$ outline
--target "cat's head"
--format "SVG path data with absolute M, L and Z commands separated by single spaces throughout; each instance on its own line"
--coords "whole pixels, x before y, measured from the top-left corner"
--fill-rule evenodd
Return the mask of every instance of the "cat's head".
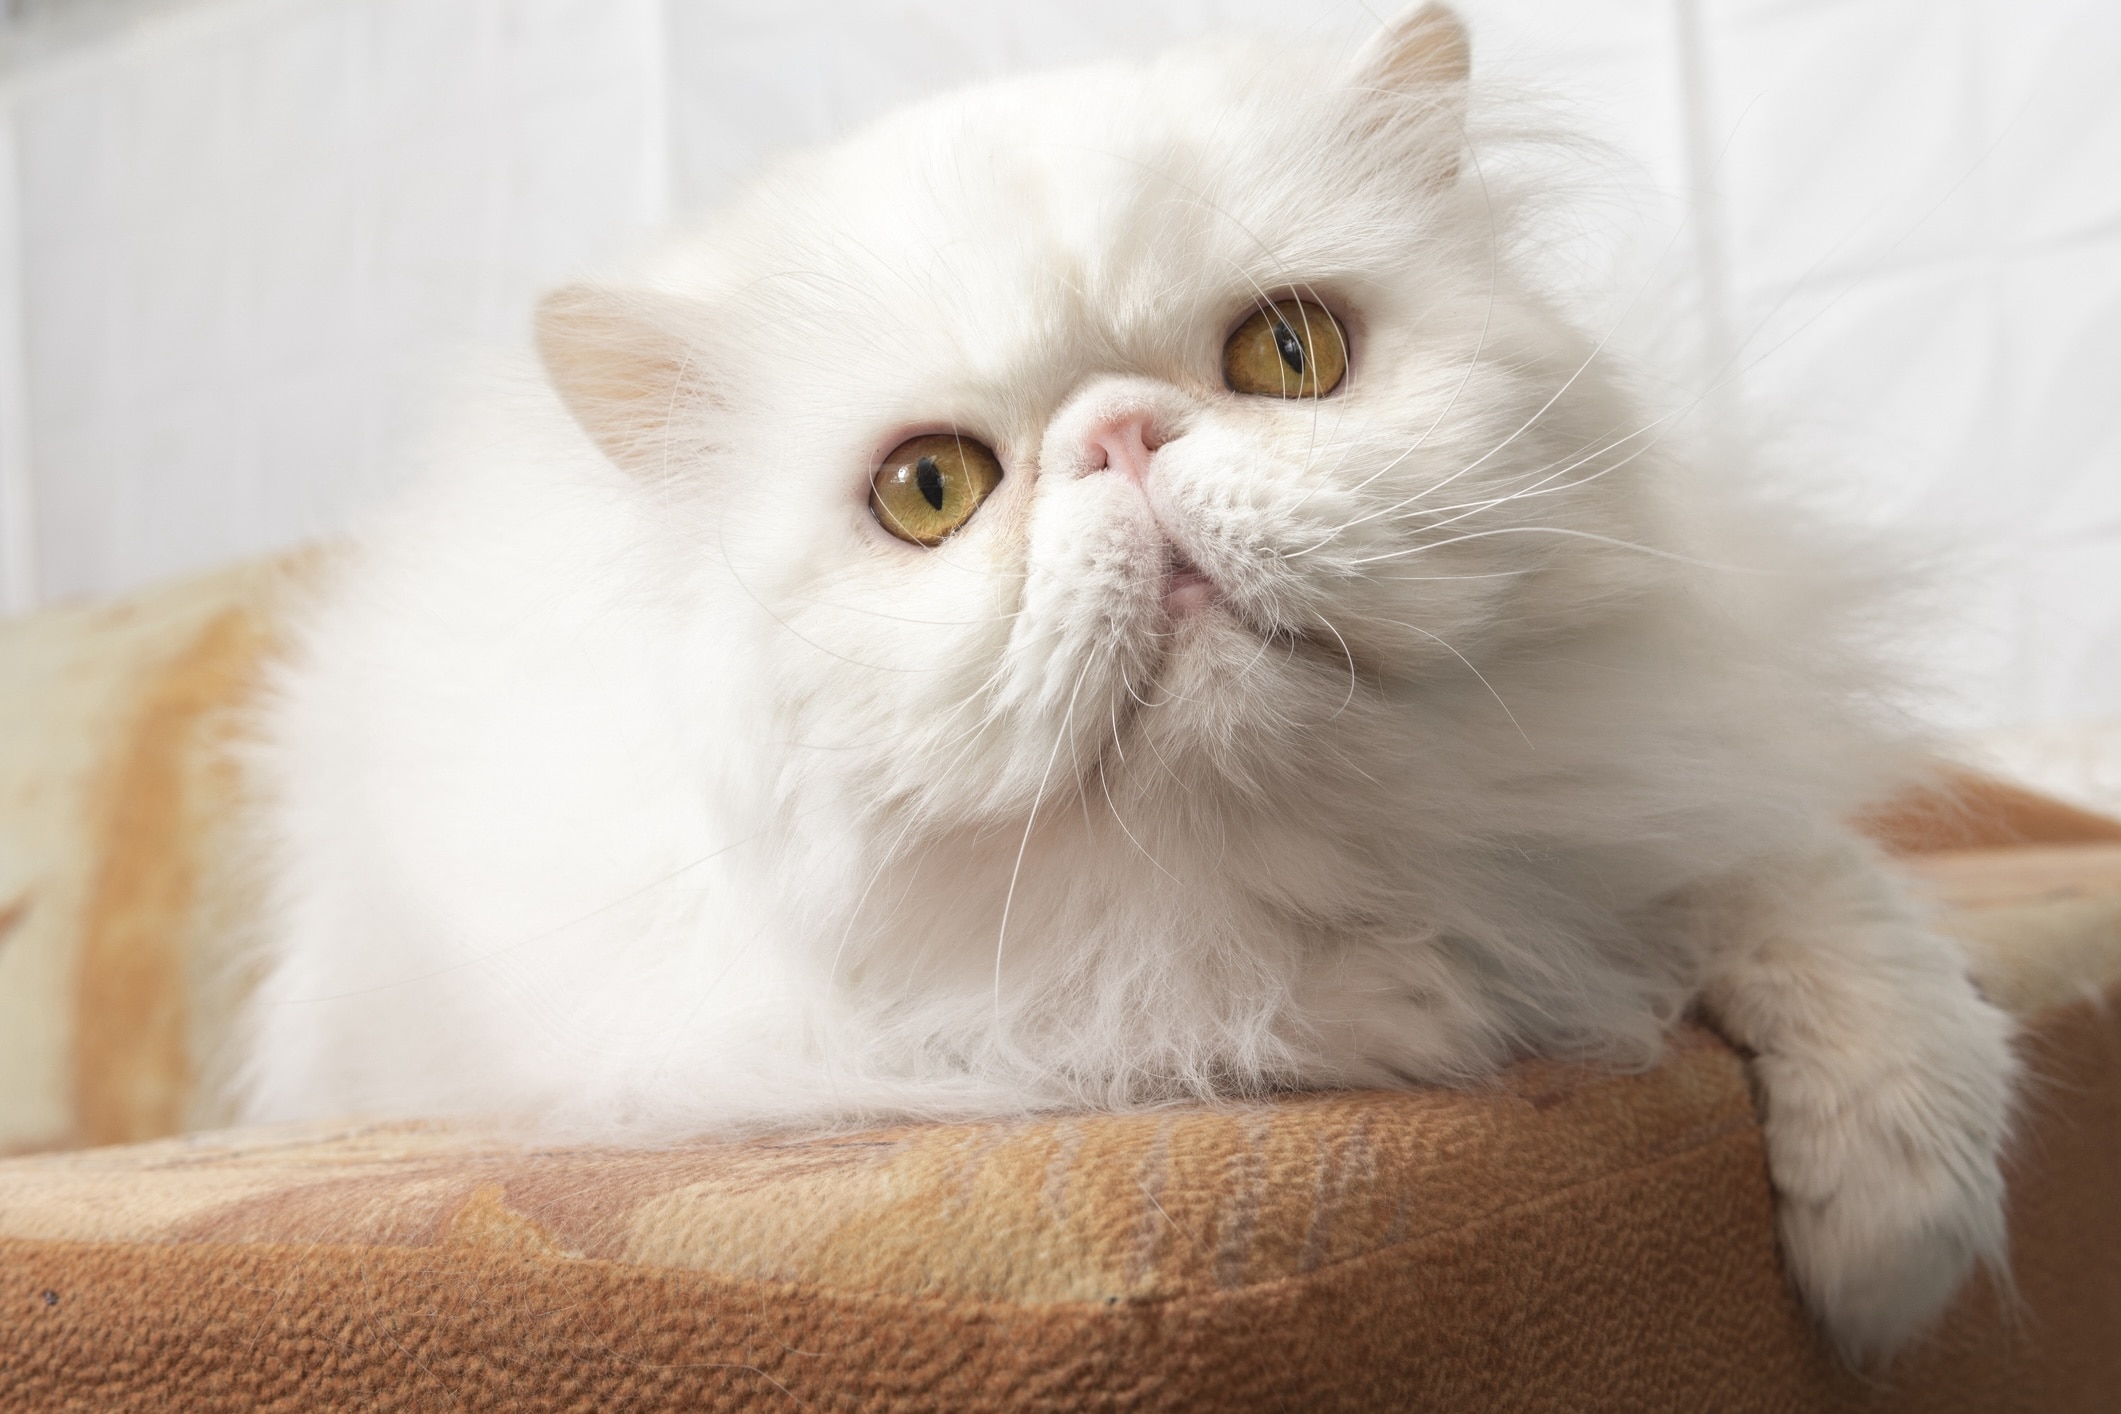
M 1547 640 L 1641 571 L 1608 545 L 1641 533 L 1642 497 L 1625 463 L 1643 446 L 1576 336 L 1520 285 L 1502 245 L 1494 191 L 1466 138 L 1468 45 L 1457 18 L 1433 6 L 1390 25 L 1357 58 L 1235 47 L 1015 81 L 919 103 L 836 147 L 789 162 L 705 232 L 670 248 L 630 285 L 572 287 L 546 301 L 538 330 L 547 370 L 582 426 L 698 554 L 709 612 L 746 660 L 731 678 L 764 695 L 769 736 L 814 770 L 879 801 L 954 820 L 1012 815 L 1086 769 L 1270 789 L 1323 758 L 1349 759 L 1424 691 L 1480 692 L 1479 662 Z

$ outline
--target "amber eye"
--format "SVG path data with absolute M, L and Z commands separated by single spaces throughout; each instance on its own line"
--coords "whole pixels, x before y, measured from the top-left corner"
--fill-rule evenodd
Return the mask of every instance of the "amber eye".
M 1290 398 L 1322 396 L 1335 390 L 1346 374 L 1348 355 L 1344 333 L 1334 317 L 1320 306 L 1307 300 L 1283 299 L 1258 310 L 1232 333 L 1223 349 L 1223 371 L 1227 386 L 1239 393 Z
M 870 505 L 879 523 L 896 537 L 925 546 L 934 546 L 961 527 L 1002 481 L 1002 468 L 992 451 L 983 444 L 951 433 L 912 438 L 890 451 L 873 477 Z

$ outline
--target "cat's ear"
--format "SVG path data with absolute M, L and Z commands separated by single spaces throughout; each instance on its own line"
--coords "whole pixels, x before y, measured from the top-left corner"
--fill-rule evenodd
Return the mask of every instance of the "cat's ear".
M 1440 3 L 1426 3 L 1409 10 L 1380 28 L 1356 57 L 1352 82 L 1378 113 L 1402 116 L 1412 111 L 1445 125 L 1450 146 L 1434 179 L 1441 185 L 1455 178 L 1458 168 L 1457 141 L 1463 130 L 1471 68 L 1471 46 L 1465 25 L 1454 11 Z
M 707 310 L 659 292 L 582 284 L 560 288 L 540 301 L 535 318 L 535 345 L 551 382 L 581 426 L 616 465 L 656 478 L 690 462 L 718 400 L 699 358 L 709 336 Z
M 1360 81 L 1373 89 L 1397 93 L 1430 92 L 1440 88 L 1464 88 L 1470 78 L 1471 48 L 1466 28 L 1456 13 L 1441 3 L 1428 3 L 1417 6 L 1384 25 L 1366 44 L 1355 62 Z

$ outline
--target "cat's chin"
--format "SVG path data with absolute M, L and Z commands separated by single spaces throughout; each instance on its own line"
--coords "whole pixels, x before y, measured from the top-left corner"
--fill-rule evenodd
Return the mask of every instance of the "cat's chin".
M 1346 684 L 1345 652 L 1329 639 L 1322 643 L 1298 630 L 1255 620 L 1204 576 L 1198 584 L 1176 584 L 1165 590 L 1165 617 L 1147 679 L 1147 699 L 1165 713 L 1182 705 L 1204 714 L 1217 733 L 1248 713 L 1248 705 L 1263 692 L 1277 701 L 1277 711 L 1287 710 L 1286 693 L 1292 680 L 1312 676 L 1313 666 L 1331 661 L 1336 682 Z
M 1162 588 L 1162 605 L 1167 620 L 1174 626 L 1188 619 L 1214 610 L 1222 601 L 1221 592 L 1210 578 L 1181 554 L 1176 554 L 1166 574 Z

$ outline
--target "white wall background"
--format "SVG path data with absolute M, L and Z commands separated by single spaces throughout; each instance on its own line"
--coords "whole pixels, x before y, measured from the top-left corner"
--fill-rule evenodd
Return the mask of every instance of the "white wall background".
M 674 212 L 717 201 L 774 150 L 816 141 L 930 87 L 1237 29 L 1349 43 L 1377 22 L 1354 0 L 799 0 L 768 6 L 740 0 L 0 0 L 0 609 L 100 593 L 330 531 L 391 487 L 439 371 L 471 342 L 520 339 L 533 293 L 562 275 L 620 256 Z M 2116 0 L 1464 0 L 1483 69 L 1539 85 L 1617 153 L 1586 180 L 1620 294 L 1643 273 L 1700 368 L 1732 370 L 1714 406 L 1793 457 L 1845 476 L 1852 513 L 1961 534 L 1965 628 L 1938 640 L 1964 692 L 1940 711 L 1962 723 L 2035 725 L 2121 715 L 2121 29 Z

